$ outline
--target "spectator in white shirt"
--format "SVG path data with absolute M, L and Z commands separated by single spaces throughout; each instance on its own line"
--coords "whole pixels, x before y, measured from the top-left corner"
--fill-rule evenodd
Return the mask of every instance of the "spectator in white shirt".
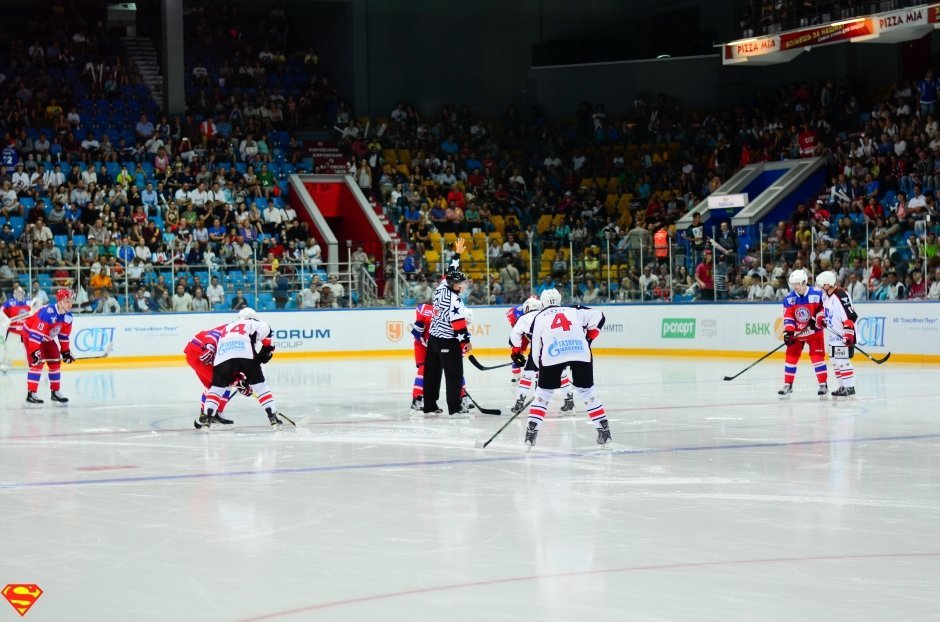
M 317 270 L 322 261 L 322 253 L 321 248 L 314 238 L 310 238 L 304 250 L 304 260 L 313 270 Z
M 298 293 L 297 303 L 298 309 L 312 309 L 318 307 L 321 299 L 320 293 L 311 282 L 311 285 L 303 289 Z
M 211 308 L 215 308 L 223 303 L 225 296 L 224 288 L 218 283 L 218 277 L 213 276 L 210 280 L 210 284 L 206 289 L 206 296 L 209 302 Z
M 176 291 L 172 298 L 171 305 L 172 312 L 185 312 L 192 311 L 192 305 L 193 297 L 186 291 L 184 286 L 181 284 L 176 286 Z
M 208 199 L 208 194 L 204 183 L 200 183 L 197 187 L 189 192 L 189 197 L 195 207 L 200 208 L 204 206 Z
M 119 304 L 116 299 L 112 298 L 108 290 L 103 290 L 100 297 L 97 305 L 94 310 L 94 313 L 109 314 L 120 313 L 121 309 Z
M 30 186 L 30 179 L 29 174 L 24 171 L 24 164 L 21 162 L 16 165 L 16 170 L 12 176 L 12 188 L 17 194 L 22 195 L 28 191 Z

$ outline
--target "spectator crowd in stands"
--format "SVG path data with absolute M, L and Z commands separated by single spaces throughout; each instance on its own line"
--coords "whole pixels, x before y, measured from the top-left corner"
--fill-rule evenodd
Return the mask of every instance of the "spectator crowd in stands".
M 278 9 L 260 23 L 240 17 L 234 5 L 209 14 L 196 11 L 187 20 L 187 114 L 175 118 L 159 112 L 116 38 L 57 1 L 44 21 L 23 17 L 35 41 L 7 40 L 0 65 L 0 134 L 0 291 L 7 294 L 15 281 L 30 282 L 35 296 L 56 285 L 71 284 L 79 294 L 79 308 L 90 312 L 211 310 L 267 303 L 273 308 L 315 308 L 351 304 L 355 297 L 338 275 L 322 273 L 323 253 L 304 222 L 285 201 L 287 173 L 313 166 L 296 131 L 329 127 L 349 157 L 350 176 L 382 208 L 405 242 L 398 263 L 392 248 L 379 261 L 358 249 L 353 264 L 368 275 L 382 269 L 390 286 L 398 270 L 406 276 L 405 301 L 427 301 L 442 263 L 442 241 L 464 235 L 471 245 L 464 265 L 474 279 L 467 294 L 471 304 L 518 302 L 531 292 L 555 286 L 581 302 L 652 300 L 777 300 L 785 294 L 791 269 L 835 270 L 856 299 L 939 299 L 940 269 L 937 252 L 940 151 L 936 104 L 940 84 L 932 74 L 873 93 L 862 93 L 847 80 L 797 84 L 755 93 L 738 107 L 713 111 L 685 110 L 669 96 L 638 96 L 627 109 L 609 113 L 602 104 L 583 103 L 570 118 L 548 119 L 536 106 L 523 112 L 510 105 L 501 118 L 479 118 L 469 105 L 446 106 L 434 115 L 422 114 L 420 105 L 403 102 L 382 119 L 356 118 L 329 82 L 313 49 L 289 50 L 283 46 L 285 18 Z M 677 232 L 675 223 L 738 169 L 752 163 L 812 156 L 825 157 L 831 181 L 814 203 L 798 206 L 790 218 L 765 228 L 762 244 L 742 248 L 728 222 L 696 222 Z

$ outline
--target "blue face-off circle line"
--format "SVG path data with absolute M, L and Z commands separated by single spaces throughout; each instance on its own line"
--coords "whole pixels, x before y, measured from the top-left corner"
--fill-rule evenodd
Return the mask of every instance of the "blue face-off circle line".
M 39 482 L 20 482 L 0 483 L 1 490 L 74 486 L 188 480 L 286 474 L 296 474 L 367 470 L 420 468 L 466 464 L 479 464 L 533 460 L 548 460 L 613 456 L 749 449 L 754 449 L 880 442 L 915 441 L 940 438 L 940 433 L 911 435 L 863 437 L 856 438 L 753 443 L 726 445 L 691 446 L 643 449 L 602 449 L 591 451 L 543 454 L 521 454 L 517 455 L 383 463 L 296 467 L 243 471 L 226 471 L 211 473 L 194 473 L 116 478 L 109 478 Z

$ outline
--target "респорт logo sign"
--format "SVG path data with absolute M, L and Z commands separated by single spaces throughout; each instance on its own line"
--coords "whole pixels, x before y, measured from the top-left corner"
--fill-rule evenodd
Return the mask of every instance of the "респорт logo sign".
M 661 325 L 661 338 L 671 338 L 688 339 L 695 338 L 696 330 L 696 320 L 693 318 L 663 318 Z

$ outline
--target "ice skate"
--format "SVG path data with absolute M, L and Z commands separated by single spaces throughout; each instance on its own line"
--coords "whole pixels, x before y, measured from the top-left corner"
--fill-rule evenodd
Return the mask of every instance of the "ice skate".
M 459 410 L 455 412 L 449 413 L 449 417 L 452 419 L 464 419 L 469 418 L 470 414 L 469 409 L 462 405 Z
M 536 423 L 533 421 L 529 421 L 525 435 L 524 444 L 530 448 L 535 445 L 538 433 L 538 429 Z
M 515 414 L 521 411 L 525 408 L 526 403 L 525 396 L 519 396 L 515 403 L 511 408 L 511 413 Z
M 204 427 L 209 428 L 211 424 L 211 416 L 204 413 L 200 413 L 200 415 L 193 421 L 194 428 L 198 430 Z
M 283 425 L 284 421 L 280 417 L 281 413 L 275 412 L 269 412 L 268 415 L 268 419 L 271 426 L 276 427 Z
M 575 414 L 574 410 L 575 406 L 574 398 L 572 393 L 567 393 L 565 397 L 564 402 L 561 408 L 562 413 L 567 416 L 574 416 Z
M 827 383 L 819 383 L 817 393 L 819 399 L 823 400 L 828 399 L 829 394 L 828 387 Z
M 423 414 L 423 396 L 418 396 L 413 398 L 410 408 L 410 414 L 413 416 L 419 416 Z
M 225 425 L 229 425 L 233 424 L 233 421 L 229 419 L 223 417 L 219 414 L 214 414 L 212 418 L 212 423 L 216 423 Z
M 778 396 L 780 396 L 780 399 L 790 399 L 792 392 L 792 383 L 785 383 L 783 387 L 778 391 Z
M 50 397 L 51 401 L 60 405 L 65 406 L 69 401 L 69 399 L 65 397 L 58 391 L 52 391 Z
M 855 396 L 855 387 L 841 387 L 831 393 L 833 398 L 849 398 Z
M 608 422 L 605 418 L 600 424 L 601 427 L 597 429 L 597 437 L 596 442 L 600 445 L 604 445 L 612 441 L 611 434 L 609 430 Z
M 469 398 L 466 394 L 462 399 L 461 406 L 462 410 L 466 410 L 468 411 L 476 407 Z
M 38 405 L 44 404 L 44 400 L 40 399 L 35 392 L 28 391 L 27 395 L 25 400 L 27 404 Z

